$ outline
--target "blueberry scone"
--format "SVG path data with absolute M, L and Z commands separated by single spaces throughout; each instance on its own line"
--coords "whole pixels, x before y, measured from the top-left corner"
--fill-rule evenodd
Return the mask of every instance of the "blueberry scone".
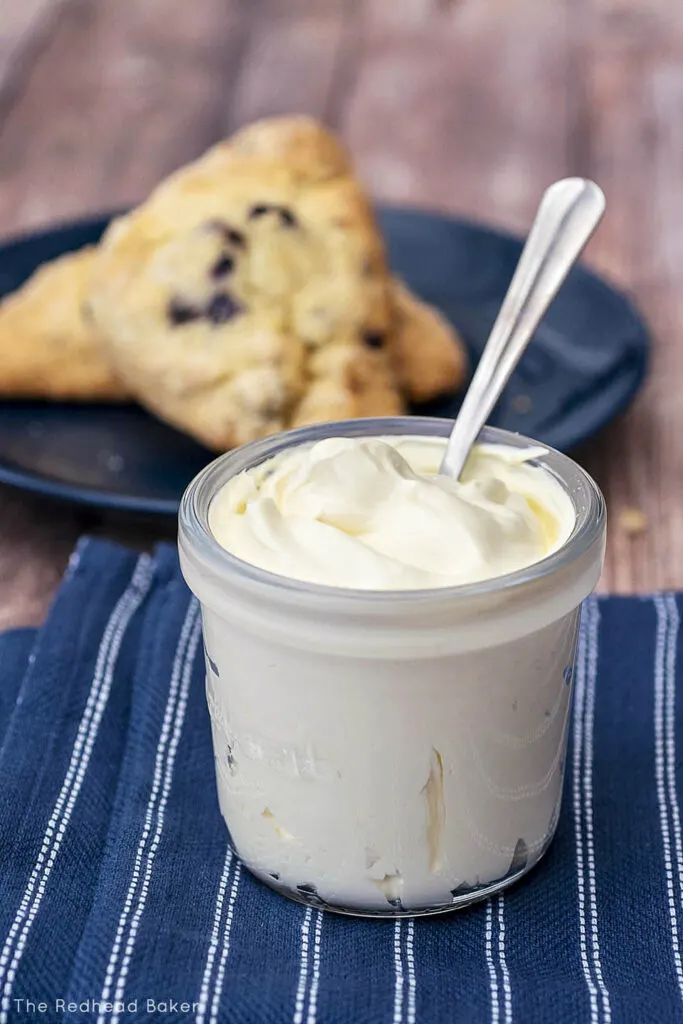
M 388 274 L 383 245 L 367 200 L 350 169 L 348 157 L 332 134 L 308 118 L 286 118 L 254 124 L 164 181 L 141 207 L 111 225 L 100 245 L 87 300 L 98 341 L 113 371 L 148 408 L 213 448 L 222 449 L 296 425 L 328 419 L 401 413 L 407 397 L 429 392 L 434 380 L 423 383 L 420 369 L 403 353 L 408 299 Z M 445 345 L 438 391 L 461 383 L 460 351 L 452 335 L 444 336 L 441 323 L 438 347 Z M 430 330 L 434 327 L 421 306 L 407 312 Z
M 93 327 L 84 314 L 83 307 L 95 250 L 88 248 L 76 253 L 70 253 L 40 267 L 23 286 L 0 301 L 0 395 L 13 397 L 84 401 L 114 401 L 124 399 L 126 391 L 109 367 L 95 340 Z

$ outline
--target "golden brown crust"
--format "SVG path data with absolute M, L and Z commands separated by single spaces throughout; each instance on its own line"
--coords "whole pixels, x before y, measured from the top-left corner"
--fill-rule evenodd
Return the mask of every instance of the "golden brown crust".
M 465 346 L 449 322 L 435 309 L 412 294 L 403 283 L 396 278 L 393 283 L 392 293 L 396 309 L 396 326 L 391 335 L 391 345 L 401 389 L 410 402 L 423 402 L 447 392 L 460 390 L 465 386 L 468 370 L 468 359 Z
M 402 397 L 393 384 L 382 374 L 376 372 L 372 352 L 357 352 L 353 347 L 335 346 L 318 351 L 311 361 L 311 379 L 301 400 L 293 411 L 290 426 L 297 427 L 315 423 L 374 416 L 400 415 L 406 411 Z
M 237 131 L 225 145 L 231 154 L 269 159 L 286 164 L 288 171 L 302 182 L 316 183 L 352 174 L 351 162 L 347 152 L 334 134 L 306 114 L 260 120 Z
M 95 250 L 88 248 L 76 253 L 70 253 L 40 267 L 20 289 L 4 298 L 0 304 L 0 395 L 13 397 L 84 401 L 117 401 L 126 398 L 126 390 L 111 371 L 94 338 L 94 327 L 84 318 L 83 307 Z

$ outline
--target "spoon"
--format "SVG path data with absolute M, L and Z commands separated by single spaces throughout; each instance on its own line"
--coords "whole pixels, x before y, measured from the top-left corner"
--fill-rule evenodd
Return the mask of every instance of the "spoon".
M 514 275 L 453 427 L 439 472 L 458 480 L 472 447 L 543 316 L 601 219 L 605 208 L 605 195 L 595 183 L 581 178 L 568 178 L 552 184 L 544 194 Z

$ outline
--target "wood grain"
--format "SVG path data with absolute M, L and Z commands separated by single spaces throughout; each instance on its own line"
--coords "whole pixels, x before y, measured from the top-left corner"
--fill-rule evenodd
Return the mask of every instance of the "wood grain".
M 569 98 L 571 51 L 567 13 L 562 3 L 539 4 L 536 0 L 481 0 L 445 5 L 407 0 L 387 5 L 378 0 L 367 9 L 361 57 L 344 125 L 362 173 L 374 194 L 389 201 L 435 206 L 465 213 L 521 230 L 527 228 L 544 186 L 570 169 L 566 143 L 572 132 L 572 108 Z
M 42 46 L 49 37 L 50 30 L 64 0 L 24 0 L 20 3 L 3 1 L 0 10 L 0 122 L 10 108 L 13 100 L 20 89 L 27 71 L 35 60 Z
M 218 137 L 253 118 L 296 110 L 323 117 L 346 136 L 369 188 L 381 199 L 462 212 L 524 232 L 544 187 L 559 175 L 578 173 L 595 177 L 608 193 L 608 215 L 586 258 L 634 296 L 653 329 L 654 347 L 651 380 L 631 410 L 578 453 L 606 491 L 611 520 L 603 589 L 627 592 L 683 586 L 683 504 L 678 496 L 683 472 L 683 401 L 678 383 L 683 377 L 683 188 L 683 6 L 662 0 L 328 0 L 28 0 L 0 0 L 0 235 L 137 201 L 170 170 L 195 156 Z M 86 518 L 81 512 L 0 489 L 0 627 L 40 621 L 78 534 L 85 528 L 139 546 L 150 546 L 162 528 Z M 644 524 L 626 513 L 635 509 L 645 514 Z
M 0 630 L 18 626 L 39 624 L 42 620 L 81 530 L 78 516 L 70 510 L 48 508 L 43 500 L 0 487 Z
M 683 427 L 683 403 L 677 382 L 683 377 L 683 351 L 679 326 L 683 312 L 683 268 L 679 227 L 683 205 L 680 184 L 683 167 L 683 135 L 679 114 L 683 97 L 683 10 L 654 0 L 636 3 L 612 0 L 591 0 L 583 9 L 584 120 L 586 171 L 601 182 L 609 198 L 609 213 L 589 252 L 589 260 L 635 296 L 650 326 L 654 341 L 652 366 L 647 386 L 628 414 L 580 452 L 580 458 L 604 489 L 610 514 L 609 553 L 602 588 L 624 592 L 683 586 L 683 509 L 679 480 L 683 479 L 683 449 L 678 441 Z M 646 529 L 632 536 L 624 509 L 639 508 L 646 516 Z
M 0 219 L 4 233 L 54 220 L 123 206 L 141 199 L 166 173 L 199 154 L 223 132 L 230 93 L 234 87 L 247 20 L 244 14 L 248 0 L 150 0 L 112 4 L 102 0 L 74 0 L 64 5 L 50 40 L 35 63 L 0 135 Z
M 226 129 L 231 131 L 255 119 L 295 112 L 325 118 L 331 101 L 338 65 L 342 58 L 349 5 L 348 0 L 327 0 L 323 3 L 300 4 L 298 8 L 275 3 L 271 0 L 252 16 L 252 23 L 243 57 L 243 70 L 232 97 Z

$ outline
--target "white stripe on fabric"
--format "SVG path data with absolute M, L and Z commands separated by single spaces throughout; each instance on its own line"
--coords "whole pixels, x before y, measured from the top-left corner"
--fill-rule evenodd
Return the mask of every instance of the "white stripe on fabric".
M 312 917 L 312 907 L 307 907 L 305 911 L 301 927 L 301 945 L 300 968 L 297 990 L 295 1000 L 295 1010 L 293 1018 L 293 1024 L 303 1024 L 303 1017 L 308 975 L 309 943 L 309 939 L 310 925 Z
M 485 950 L 488 971 L 491 1003 L 491 1024 L 512 1024 L 512 1000 L 510 980 L 505 953 L 505 940 L 504 895 L 501 894 L 489 900 L 486 906 Z
M 182 664 L 193 626 L 195 625 L 198 610 L 195 602 L 191 599 L 183 624 L 175 653 L 167 702 L 162 726 L 161 737 L 157 747 L 151 793 L 148 801 L 142 835 L 138 844 L 131 879 L 119 921 L 106 973 L 101 999 L 105 1002 L 109 1001 L 114 974 L 123 939 L 123 934 L 131 911 L 136 888 L 140 880 L 141 867 L 145 844 L 151 832 L 154 808 L 161 789 L 163 770 L 163 759 L 171 725 L 171 717 L 175 707 L 175 702 L 179 688 Z M 104 1014 L 100 1014 L 97 1024 L 103 1024 L 105 1018 Z
M 485 933 L 485 954 L 488 971 L 491 1003 L 491 1024 L 500 1024 L 499 986 L 497 972 L 493 957 L 493 900 L 488 900 L 486 904 Z
M 585 757 L 583 777 L 584 799 L 584 820 L 587 845 L 587 860 L 591 917 L 591 945 L 595 977 L 601 998 L 604 1024 L 611 1024 L 611 1008 L 609 995 L 603 975 L 599 945 L 599 937 L 593 817 L 593 769 L 594 753 L 593 749 L 595 704 L 599 653 L 599 634 L 600 614 L 597 599 L 591 598 L 589 602 L 589 626 L 587 652 L 586 690 L 585 711 Z
M 319 910 L 316 910 L 316 922 L 314 935 L 313 950 L 312 977 L 309 995 L 309 1000 L 307 1020 L 307 1024 L 316 1024 L 317 1016 L 317 1000 L 320 978 L 321 950 L 321 940 L 324 914 Z
M 497 899 L 498 921 L 498 959 L 500 967 L 504 1000 L 503 1013 L 503 1018 L 504 1024 L 512 1024 L 512 994 L 509 974 L 506 957 L 505 944 L 505 936 L 506 932 L 505 921 L 505 903 L 504 896 L 501 892 Z
M 414 952 L 414 919 L 408 920 L 406 947 L 406 956 L 408 975 L 407 1024 L 415 1024 L 416 1016 L 416 976 Z
M 209 990 L 216 954 L 218 949 L 224 902 L 233 858 L 232 848 L 228 842 L 216 900 L 212 928 L 202 980 L 198 1002 L 198 1008 L 195 1020 L 196 1024 L 205 1024 L 205 1020 L 209 996 Z
M 683 996 L 683 966 L 681 959 L 678 914 L 678 902 L 675 884 L 677 879 L 680 887 L 680 876 L 683 865 L 680 855 L 680 822 L 675 785 L 675 738 L 673 722 L 675 709 L 675 653 L 679 623 L 677 609 L 672 617 L 670 603 L 660 596 L 655 596 L 654 603 L 657 618 L 654 669 L 655 776 L 661 829 L 674 965 L 679 991 Z M 674 831 L 678 823 L 678 843 L 674 842 L 677 863 L 675 865 L 670 832 Z M 676 815 L 671 825 L 669 819 L 675 807 Z
M 66 569 L 63 576 L 63 582 L 69 582 L 75 574 L 79 566 L 84 553 L 86 552 L 90 545 L 91 541 L 91 537 L 83 537 L 77 543 L 75 549 L 71 552 Z
M 317 1017 L 317 1000 L 320 978 L 321 948 L 321 939 L 324 914 L 319 910 L 315 910 L 316 918 L 312 944 L 310 938 L 310 928 L 313 917 L 313 908 L 309 906 L 305 912 L 301 928 L 301 946 L 300 969 L 294 1008 L 293 1024 L 303 1024 L 305 1015 L 306 1024 L 315 1024 Z M 310 989 L 309 986 L 309 951 L 312 967 Z
M 680 622 L 675 597 L 671 594 L 666 594 L 666 605 L 670 624 L 666 654 L 667 658 L 665 677 L 666 696 L 665 701 L 665 740 L 667 791 L 672 822 L 678 891 L 679 907 L 683 896 L 683 842 L 681 832 L 681 819 L 676 786 L 675 700 L 676 694 L 676 674 L 677 646 Z
M 576 661 L 573 733 L 573 763 L 572 782 L 577 872 L 579 934 L 580 956 L 583 974 L 589 992 L 591 1024 L 599 1022 L 598 1009 L 597 988 L 593 980 L 588 958 L 584 862 L 582 821 L 581 772 L 583 753 L 583 728 L 586 676 L 586 642 L 588 607 L 586 603 L 582 612 Z
M 237 860 L 235 868 L 229 899 L 225 925 L 223 935 L 222 949 L 217 971 L 215 985 L 212 999 L 210 1024 L 218 1024 L 218 1014 L 223 987 L 226 963 L 230 947 L 230 939 L 236 901 L 241 874 L 241 863 Z
M 130 621 L 149 591 L 153 577 L 153 563 L 149 556 L 144 555 L 139 558 L 129 584 L 117 602 L 106 625 L 98 651 L 92 683 L 78 729 L 65 778 L 44 834 L 40 850 L 14 921 L 6 939 L 0 959 L 0 983 L 4 980 L 0 1010 L 0 1024 L 7 1024 L 13 985 L 30 930 L 37 913 L 87 771 L 100 724 L 105 711 L 123 638 Z M 7 969 L 15 938 L 20 933 L 11 963 Z
M 593 821 L 593 805 L 592 786 L 594 713 L 599 647 L 599 626 L 600 616 L 597 600 L 593 597 L 585 603 L 581 622 L 577 661 L 575 707 L 574 711 L 573 798 L 577 872 L 580 949 L 581 962 L 590 1000 L 591 1024 L 611 1024 L 611 1011 L 609 995 L 604 979 L 600 959 Z
M 172 780 L 177 749 L 183 725 L 194 660 L 201 632 L 198 602 L 193 597 L 189 604 L 174 657 L 168 698 L 155 758 L 153 778 L 142 831 L 138 844 L 132 874 L 111 952 L 100 999 L 102 1003 L 120 1003 L 123 998 L 127 975 L 141 917 L 145 906 L 155 857 L 163 830 L 165 811 Z M 126 927 L 128 931 L 124 953 L 119 967 L 114 994 L 110 1000 L 114 977 Z M 105 1024 L 107 1014 L 100 1012 L 96 1024 Z M 117 1024 L 120 1014 L 112 1009 L 111 1022 Z M 155 835 L 146 851 L 153 825 Z M 146 853 L 144 875 L 140 869 Z M 133 912 L 133 904 L 137 894 L 137 903 Z
M 401 948 L 401 940 L 402 922 L 400 918 L 395 920 L 394 934 L 394 963 L 395 981 L 393 1015 L 393 1024 L 402 1024 L 403 1018 L 404 975 Z
M 182 682 L 173 732 L 168 750 L 168 756 L 161 798 L 158 805 L 157 816 L 157 825 L 154 837 L 148 853 L 145 873 L 137 906 L 133 916 L 115 993 L 115 1003 L 122 1004 L 126 982 L 141 920 L 148 896 L 155 857 L 160 845 L 164 825 L 166 808 L 170 793 L 178 747 L 180 742 L 187 707 L 193 667 L 201 635 L 201 622 L 197 621 L 193 632 L 184 666 Z M 120 1016 L 117 1012 L 112 1017 L 112 1024 L 118 1024 Z

